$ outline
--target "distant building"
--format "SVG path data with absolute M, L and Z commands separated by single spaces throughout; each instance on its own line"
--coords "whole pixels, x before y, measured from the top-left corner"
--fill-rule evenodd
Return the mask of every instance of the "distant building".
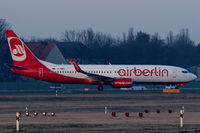
M 108 63 L 103 59 L 96 58 L 96 55 L 91 55 L 90 50 L 87 46 L 80 42 L 59 42 L 56 44 L 51 43 L 45 44 L 41 44 L 36 43 L 28 44 L 27 45 L 30 49 L 36 56 L 38 58 L 42 60 L 43 60 L 57 64 L 68 64 L 68 60 L 73 58 L 77 60 L 79 64 L 104 64 Z
M 57 44 L 48 43 L 50 44 L 27 44 L 27 45 L 30 49 L 36 56 L 38 58 L 42 60 L 43 60 L 57 64 L 67 64 L 67 63 L 64 57 L 56 45 Z

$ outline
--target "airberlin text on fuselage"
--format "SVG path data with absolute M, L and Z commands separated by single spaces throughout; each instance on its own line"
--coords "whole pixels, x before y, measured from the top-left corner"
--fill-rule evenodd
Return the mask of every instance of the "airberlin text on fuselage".
M 164 76 L 168 77 L 169 73 L 170 72 L 166 69 L 163 69 L 159 67 L 156 67 L 152 69 L 140 69 L 136 67 L 135 67 L 131 69 L 128 67 L 125 69 L 119 69 L 117 72 L 119 76 L 146 76 L 144 77 L 153 76 L 159 76 L 164 77 Z

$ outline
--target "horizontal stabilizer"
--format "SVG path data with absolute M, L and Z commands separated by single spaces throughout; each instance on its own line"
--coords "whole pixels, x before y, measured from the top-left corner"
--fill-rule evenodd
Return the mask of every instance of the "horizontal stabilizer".
M 5 64 L 6 67 L 18 69 L 23 70 L 28 69 L 23 67 L 12 65 L 14 64 Z

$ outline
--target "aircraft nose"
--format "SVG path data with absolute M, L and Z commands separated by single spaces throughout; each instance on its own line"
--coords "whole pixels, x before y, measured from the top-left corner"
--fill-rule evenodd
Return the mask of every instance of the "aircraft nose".
M 197 76 L 195 74 L 191 74 L 191 80 L 193 80 L 197 79 Z

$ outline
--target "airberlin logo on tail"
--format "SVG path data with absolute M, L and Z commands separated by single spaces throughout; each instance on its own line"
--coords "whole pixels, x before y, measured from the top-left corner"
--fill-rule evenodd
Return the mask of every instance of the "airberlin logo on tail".
M 9 44 L 12 57 L 14 61 L 24 61 L 26 58 L 26 54 L 24 46 L 22 41 L 18 38 L 12 37 L 14 38 L 9 38 Z

